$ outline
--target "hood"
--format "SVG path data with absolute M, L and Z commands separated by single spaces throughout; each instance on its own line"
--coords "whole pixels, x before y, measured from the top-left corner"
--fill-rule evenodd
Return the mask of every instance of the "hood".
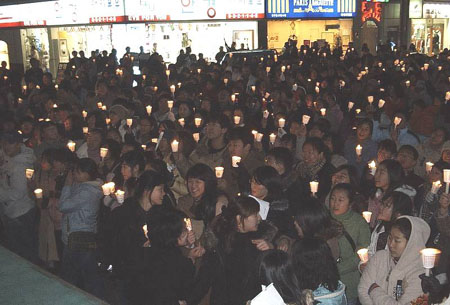
M 422 219 L 417 217 L 409 216 L 402 216 L 398 218 L 407 218 L 411 223 L 412 228 L 411 235 L 409 239 L 408 243 L 400 259 L 397 264 L 397 269 L 402 270 L 407 270 L 411 268 L 411 267 L 416 268 L 417 264 L 421 265 L 421 258 L 420 251 L 426 247 L 426 243 L 430 235 L 430 228 L 428 224 Z
M 16 165 L 18 164 L 22 164 L 27 167 L 32 168 L 35 160 L 35 156 L 33 150 L 29 148 L 22 144 L 20 153 L 12 158 L 12 160 Z

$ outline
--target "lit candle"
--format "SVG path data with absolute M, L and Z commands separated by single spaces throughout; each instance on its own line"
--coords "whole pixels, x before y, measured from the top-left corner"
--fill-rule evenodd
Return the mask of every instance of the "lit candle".
M 356 154 L 359 158 L 361 156 L 362 152 L 362 146 L 359 144 L 358 144 L 355 149 L 356 150 Z
M 146 80 L 146 75 L 144 75 L 146 74 L 142 75 L 142 79 L 145 80 Z
M 39 90 L 40 90 L 40 85 L 36 85 L 36 89 Z
M 440 181 L 436 181 L 432 183 L 431 193 L 436 194 L 437 194 L 438 191 L 442 185 Z
M 278 121 L 279 128 L 284 128 L 285 126 L 285 120 L 284 118 L 280 118 Z
M 234 116 L 234 123 L 235 125 L 239 125 L 240 123 L 240 118 L 241 120 L 240 116 L 236 116 L 238 115 Z
M 88 114 L 87 111 L 83 110 L 82 113 L 82 117 L 85 118 L 86 118 Z
M 350 101 L 348 103 L 348 110 L 351 110 L 354 106 L 354 102 Z
M 223 80 L 225 85 L 227 85 L 228 81 L 229 81 L 228 78 L 224 78 L 224 80 Z
M 315 88 L 315 92 L 318 93 L 320 92 L 320 89 L 317 85 Z
M 367 211 L 363 211 L 365 212 L 362 212 L 362 215 L 364 219 L 365 219 L 367 223 L 370 223 L 372 214 L 372 212 Z
M 55 102 L 55 104 L 53 104 L 53 108 L 56 108 L 54 109 L 58 108 L 58 106 Z
M 322 116 L 325 116 L 326 114 L 326 108 L 321 108 L 320 111 Z
M 184 223 L 185 221 L 186 228 L 188 231 L 192 231 L 192 226 L 190 218 L 184 218 Z
M 197 69 L 197 73 L 200 74 L 201 74 L 201 69 L 199 69 L 201 68 Z
M 356 114 L 362 113 L 361 112 L 361 108 L 360 110 L 359 108 L 355 110 Z
M 426 62 L 423 67 L 425 71 L 428 70 L 429 66 L 428 62 L 427 64 Z
M 398 117 L 395 117 L 394 120 L 394 124 L 396 129 L 397 127 L 401 122 L 402 120 L 402 118 Z
M 97 105 L 98 108 L 101 109 L 103 105 L 102 102 L 98 102 Z
M 426 172 L 429 173 L 431 172 L 432 168 L 434 165 L 432 162 L 426 162 Z
M 147 233 L 148 233 L 148 229 L 146 224 L 144 225 L 143 225 L 142 229 L 144 233 L 144 234 L 146 237 L 147 238 L 148 238 Z
M 158 87 L 156 86 L 154 86 L 153 89 L 154 92 L 157 92 L 158 91 Z
M 170 88 L 170 90 L 172 94 L 175 93 L 176 88 L 175 85 L 171 85 Z
M 370 105 L 371 103 L 372 105 L 374 98 L 373 96 L 368 96 L 367 98 Z
M 151 142 L 156 144 L 158 142 L 158 138 L 153 138 L 152 137 Z
M 258 133 L 259 132 L 255 130 L 251 130 L 253 131 L 251 132 L 254 137 L 254 140 L 256 140 L 256 138 Z
M 371 176 L 372 174 L 374 177 L 376 170 L 376 164 L 375 160 L 372 160 L 368 165 L 371 172 Z
M 168 100 L 167 103 L 169 110 L 171 111 L 173 107 L 174 101 L 172 100 Z
M 103 111 L 106 111 L 107 110 L 107 106 L 105 105 L 103 105 L 102 108 Z
M 269 136 L 269 140 L 272 145 L 274 144 L 277 136 L 273 133 L 272 132 Z
M 385 102 L 383 99 L 380 99 L 378 105 L 379 108 L 382 108 L 384 106 Z
M 197 128 L 200 127 L 201 123 L 202 123 L 202 119 L 200 118 L 196 118 L 194 119 L 195 125 Z
M 26 169 L 25 174 L 26 172 L 26 178 L 28 179 L 32 179 L 34 173 L 34 169 Z
M 274 57 L 274 61 L 277 62 L 278 58 L 278 57 L 275 53 Z
M 257 142 L 261 142 L 264 135 L 262 134 L 264 133 L 258 133 L 256 136 L 256 140 Z
M 185 119 L 184 118 L 180 118 L 179 120 L 178 118 L 178 121 L 181 127 L 184 127 L 185 125 Z
M 233 94 L 231 96 L 231 101 L 234 103 L 236 100 L 236 96 L 237 95 Z
M 111 193 L 111 185 L 110 183 L 106 183 L 102 185 L 102 188 L 104 196 L 109 196 Z
M 410 80 L 407 80 L 405 83 L 406 87 L 410 87 Z
M 152 111 L 152 107 L 153 106 L 150 105 L 146 106 L 146 110 L 148 115 L 151 115 Z
M 108 126 L 110 124 L 111 120 L 110 118 L 105 118 L 105 122 Z
M 310 116 L 308 115 L 303 115 L 302 118 L 302 122 L 305 126 L 306 125 L 308 124 L 310 120 Z
M 238 167 L 238 163 L 241 161 L 241 157 L 237 156 L 232 156 L 232 167 L 233 167 L 237 168 Z
M 449 191 L 450 177 L 450 169 L 444 169 L 443 174 L 443 179 L 446 184 L 446 192 L 448 195 Z
M 447 101 L 450 100 L 450 91 L 447 91 L 445 96 L 445 100 Z
M 141 145 L 141 146 L 144 151 L 146 151 L 147 146 L 144 144 Z
M 431 248 L 426 248 L 420 251 L 422 258 L 423 267 L 426 269 L 425 273 L 426 277 L 430 275 L 430 269 L 434 268 L 435 264 L 437 261 L 437 259 L 441 253 L 441 251 L 437 249 Z
M 83 132 L 84 134 L 88 134 L 89 130 L 89 128 L 87 127 L 83 127 Z
M 311 181 L 310 184 L 310 188 L 311 192 L 313 195 L 314 197 L 317 192 L 318 192 L 319 182 L 317 181 Z
M 223 177 L 224 169 L 224 167 L 215 167 L 215 172 L 216 178 L 220 179 L 221 178 Z
M 171 144 L 172 152 L 176 153 L 177 151 L 178 153 L 179 144 L 180 143 L 176 140 L 174 140 L 174 142 L 173 140 Z
M 100 155 L 102 159 L 106 157 L 108 153 L 108 148 L 102 148 L 104 147 L 100 148 Z
M 198 143 L 200 138 L 200 134 L 198 133 L 193 133 L 193 137 L 196 142 Z
M 71 141 L 70 140 L 67 144 L 67 147 L 73 152 L 75 152 L 76 144 L 75 142 Z
M 43 190 L 40 188 L 38 188 L 34 190 L 35 197 L 38 199 L 42 199 L 43 197 Z
M 133 119 L 129 118 L 130 119 L 126 119 L 126 123 L 128 127 L 131 127 L 133 123 Z
M 256 91 L 256 86 L 252 85 L 254 86 L 251 86 L 251 89 L 254 94 Z
M 171 71 L 167 69 L 166 71 L 166 75 L 168 79 L 169 78 Z
M 281 67 L 281 72 L 284 73 L 286 69 L 286 67 L 284 66 Z
M 270 112 L 268 110 L 264 110 L 263 113 L 264 120 L 265 118 L 266 120 L 269 116 Z
M 267 66 L 266 68 L 266 72 L 267 76 L 268 76 L 271 70 L 271 67 Z
M 358 249 L 357 253 L 362 263 L 367 263 L 369 259 L 368 249 L 367 248 L 363 248 L 359 250 Z

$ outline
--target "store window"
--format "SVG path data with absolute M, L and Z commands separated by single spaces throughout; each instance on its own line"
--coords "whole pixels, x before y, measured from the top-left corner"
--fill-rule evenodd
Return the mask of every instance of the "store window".
M 6 61 L 8 69 L 10 69 L 9 54 L 8 50 L 8 46 L 6 42 L 0 40 L 0 62 Z
M 411 35 L 411 43 L 415 45 L 417 51 L 421 53 L 430 54 L 434 53 L 437 54 L 443 49 L 444 37 L 445 19 L 416 19 L 412 20 Z
M 45 28 L 36 28 L 32 29 L 27 29 L 21 30 L 23 48 L 21 49 L 25 50 L 25 63 L 27 69 L 31 67 L 30 63 L 30 59 L 33 58 L 39 60 L 43 69 L 49 71 L 49 47 L 48 30 Z

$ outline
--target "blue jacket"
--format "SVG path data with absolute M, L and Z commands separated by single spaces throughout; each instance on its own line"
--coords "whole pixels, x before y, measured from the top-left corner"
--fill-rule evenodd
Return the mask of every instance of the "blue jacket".
M 314 297 L 314 301 L 318 301 L 320 305 L 347 305 L 347 301 L 345 293 L 345 286 L 340 280 L 336 291 L 332 292 L 323 286 L 322 285 L 317 288 L 313 293 Z
M 100 200 L 103 195 L 101 188 L 101 180 L 96 180 L 64 187 L 60 199 L 60 212 L 63 213 L 62 226 L 62 241 L 67 245 L 68 241 L 68 237 L 71 232 L 83 231 L 97 233 L 97 217 L 101 201 Z

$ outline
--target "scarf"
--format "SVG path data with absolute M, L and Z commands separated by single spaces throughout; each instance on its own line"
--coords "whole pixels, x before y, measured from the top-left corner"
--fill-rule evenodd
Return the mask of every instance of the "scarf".
M 322 169 L 326 162 L 326 160 L 324 159 L 320 161 L 313 165 L 306 164 L 304 161 L 300 163 L 298 168 L 297 170 L 300 178 L 307 179 L 312 181 L 318 179 L 317 173 Z

